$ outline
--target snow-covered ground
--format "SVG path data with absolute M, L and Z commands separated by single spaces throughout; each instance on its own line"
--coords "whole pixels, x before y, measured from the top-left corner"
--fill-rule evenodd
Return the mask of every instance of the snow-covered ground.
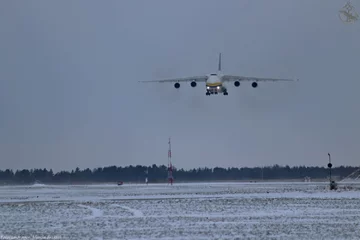
M 42 236 L 46 239 L 200 239 L 360 239 L 360 191 L 329 191 L 327 183 L 285 183 L 280 183 L 176 183 L 172 186 L 165 184 L 132 184 L 120 186 L 115 185 L 86 185 L 80 186 L 54 185 L 8 186 L 0 187 L 0 239 L 15 239 L 20 236 L 27 236 L 37 240 Z

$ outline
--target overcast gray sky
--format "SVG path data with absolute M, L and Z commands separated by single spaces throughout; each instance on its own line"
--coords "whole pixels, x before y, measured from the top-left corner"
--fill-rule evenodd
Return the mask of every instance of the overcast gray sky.
M 338 11 L 347 1 L 337 0 L 257 0 L 194 0 L 172 1 L 165 0 L 73 1 L 19 1 L 1 0 L 0 5 L 0 155 L 1 169 L 51 168 L 55 171 L 109 166 L 167 164 L 167 137 L 172 136 L 174 166 L 185 168 L 209 166 L 236 167 L 270 165 L 327 165 L 327 152 L 332 154 L 334 165 L 360 165 L 360 112 L 359 108 L 360 70 L 359 64 L 360 48 L 360 22 L 350 25 L 343 24 L 337 15 Z M 218 52 L 223 53 L 223 72 L 229 74 L 262 77 L 301 78 L 297 83 L 264 83 L 254 90 L 248 82 L 237 88 L 229 86 L 229 96 L 205 96 L 205 88 L 201 84 L 195 89 L 184 83 L 178 91 L 172 84 L 139 84 L 137 80 L 148 80 L 206 74 L 217 70 Z M 360 11 L 360 2 L 353 1 L 356 8 Z

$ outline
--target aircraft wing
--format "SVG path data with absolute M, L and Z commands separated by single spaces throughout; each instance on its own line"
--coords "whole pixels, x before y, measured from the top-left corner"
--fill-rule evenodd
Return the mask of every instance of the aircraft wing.
M 193 81 L 200 82 L 206 82 L 206 81 L 208 77 L 204 75 L 205 76 L 200 76 L 188 77 L 182 78 L 166 79 L 156 80 L 140 81 L 138 82 L 148 83 L 155 82 L 160 83 L 164 83 L 181 82 L 189 82 Z
M 263 81 L 261 82 L 270 81 L 296 81 L 293 79 L 286 79 L 268 78 L 264 78 L 250 77 L 240 76 L 228 75 L 224 75 L 222 78 L 223 81 L 226 82 L 243 81 Z M 300 79 L 296 79 L 297 81 Z

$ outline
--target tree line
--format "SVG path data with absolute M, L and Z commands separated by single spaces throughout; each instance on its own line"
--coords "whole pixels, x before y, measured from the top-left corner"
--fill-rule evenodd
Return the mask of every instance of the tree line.
M 116 182 L 120 181 L 127 182 L 144 182 L 146 176 L 149 183 L 167 182 L 167 167 L 164 165 L 158 165 L 153 164 L 152 166 L 129 166 L 123 167 L 111 166 L 100 168 L 90 169 L 88 168 L 81 170 L 78 167 L 70 172 L 68 171 L 62 171 L 55 173 L 50 169 L 26 169 L 14 171 L 10 169 L 4 171 L 0 170 L 0 183 L 5 184 L 31 184 L 35 182 L 57 184 L 95 183 Z M 313 179 L 326 179 L 329 175 L 329 169 L 325 167 L 317 167 L 295 166 L 294 167 L 274 165 L 261 168 L 262 167 L 224 168 L 219 167 L 211 168 L 196 168 L 188 170 L 180 169 L 173 169 L 173 174 L 175 181 L 180 182 L 203 181 L 214 181 L 239 180 L 248 181 L 286 179 L 303 179 L 306 177 Z M 343 166 L 332 168 L 332 175 L 341 179 L 356 171 L 359 167 Z

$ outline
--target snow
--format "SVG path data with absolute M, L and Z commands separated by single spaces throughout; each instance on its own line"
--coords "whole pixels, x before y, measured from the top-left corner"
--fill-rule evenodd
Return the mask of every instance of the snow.
M 125 184 L 119 187 L 115 184 L 98 185 L 71 185 L 11 186 L 0 186 L 0 236 L 49 236 L 65 239 L 227 239 L 263 239 L 356 239 L 360 234 L 360 191 L 355 187 L 351 190 L 329 191 L 327 183 L 308 183 L 279 182 L 277 183 L 176 183 L 172 186 L 165 184 Z
M 86 219 L 90 219 L 98 217 L 101 217 L 103 215 L 103 211 L 99 209 L 92 207 L 81 204 L 78 205 L 78 206 L 86 208 L 90 210 L 92 214 L 90 214 L 92 215 L 86 218 Z
M 127 210 L 133 214 L 133 216 L 138 217 L 142 217 L 144 216 L 142 212 L 136 209 L 132 209 L 132 208 L 126 206 L 122 206 L 117 204 L 113 204 L 112 206 L 117 206 Z

